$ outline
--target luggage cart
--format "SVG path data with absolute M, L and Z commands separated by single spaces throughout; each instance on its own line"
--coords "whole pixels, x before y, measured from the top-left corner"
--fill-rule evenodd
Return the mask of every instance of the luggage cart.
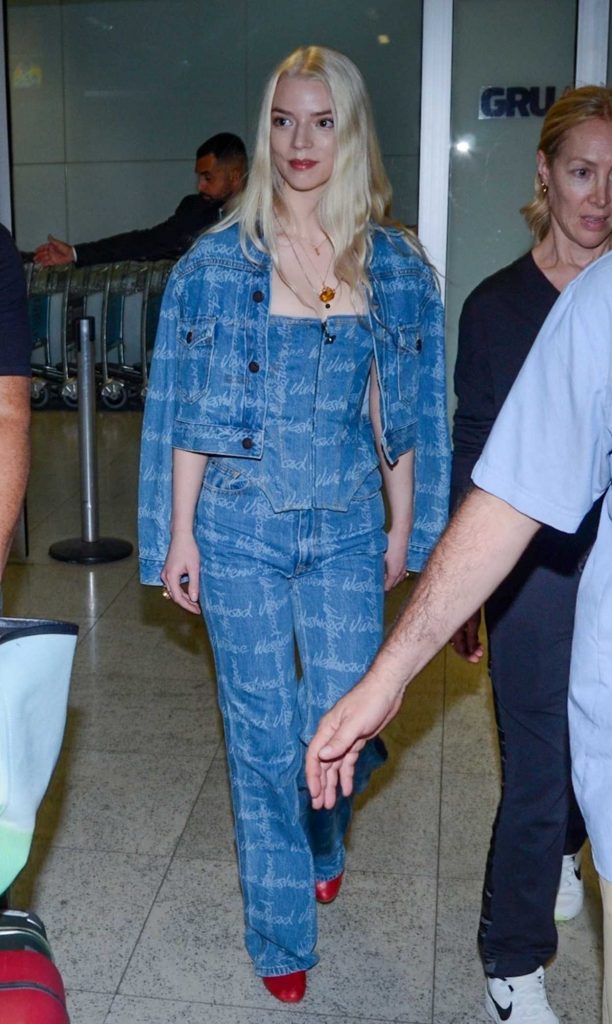
M 69 298 L 74 271 L 72 267 L 43 268 L 30 264 L 26 268 L 26 276 L 29 316 L 32 335 L 32 352 L 42 351 L 42 361 L 32 361 L 31 401 L 34 408 L 45 408 L 52 395 L 60 395 L 67 404 L 73 404 L 72 397 L 75 390 L 74 363 L 70 364 L 68 331 L 69 317 Z
M 29 315 L 33 339 L 33 354 L 41 353 L 40 358 L 32 362 L 33 373 L 31 394 L 33 408 L 43 409 L 52 397 L 59 397 L 68 408 L 77 408 L 78 402 L 77 355 L 72 325 L 79 317 L 93 315 L 97 324 L 98 348 L 96 360 L 96 387 L 101 402 L 107 409 L 121 409 L 132 399 L 144 400 L 148 384 L 148 369 L 156 332 L 163 293 L 175 261 L 164 260 L 155 262 L 127 262 L 95 265 L 87 268 L 68 267 L 44 268 L 29 263 L 26 267 Z
M 140 356 L 141 374 L 141 387 L 140 396 L 143 402 L 146 397 L 150 359 L 155 339 L 163 295 L 168 278 L 174 265 L 174 261 L 163 260 L 148 264 L 148 272 L 145 285 L 141 315 L 141 352 Z
M 133 325 L 132 330 L 132 349 L 135 357 L 139 354 L 138 333 L 139 314 L 143 306 L 149 263 L 123 262 L 111 266 L 108 271 L 104 287 L 101 316 L 100 340 L 101 351 L 99 396 L 106 408 L 115 409 L 124 407 L 130 399 L 140 395 L 142 380 L 142 370 L 137 360 L 130 362 L 127 354 L 130 337 L 128 318 L 130 298 L 135 298 L 131 309 Z M 117 356 L 114 361 L 109 360 L 110 352 Z M 136 301 L 140 302 L 140 307 L 136 308 Z

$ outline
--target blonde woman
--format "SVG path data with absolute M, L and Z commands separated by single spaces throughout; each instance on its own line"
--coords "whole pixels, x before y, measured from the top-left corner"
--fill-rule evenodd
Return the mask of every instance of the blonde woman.
M 350 820 L 350 802 L 342 799 L 332 812 L 311 809 L 303 775 L 304 752 L 322 714 L 353 685 L 372 660 L 382 635 L 383 593 L 403 579 L 408 568 L 420 569 L 445 521 L 449 452 L 445 412 L 442 312 L 435 281 L 416 240 L 389 220 L 391 190 L 384 172 L 362 75 L 347 57 L 323 47 L 300 47 L 273 74 L 264 93 L 252 171 L 242 200 L 220 229 L 203 237 L 175 268 L 164 300 L 145 415 L 141 478 L 141 562 L 143 583 L 164 584 L 164 595 L 192 613 L 203 612 L 213 647 L 229 767 L 248 952 L 269 993 L 283 1002 L 298 1002 L 305 994 L 306 972 L 316 964 L 316 902 L 331 902 L 339 892 L 345 865 L 344 836 Z M 358 789 L 384 757 L 382 745 L 369 744 L 358 768 Z M 381 478 L 387 494 L 391 521 L 385 534 Z M 294 651 L 297 642 L 302 673 L 298 680 Z

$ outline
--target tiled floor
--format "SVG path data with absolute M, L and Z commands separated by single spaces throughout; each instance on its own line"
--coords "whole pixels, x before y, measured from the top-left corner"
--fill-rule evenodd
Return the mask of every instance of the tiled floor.
M 139 586 L 135 558 L 95 568 L 67 566 L 47 557 L 49 543 L 81 534 L 76 419 L 72 413 L 46 412 L 35 416 L 33 469 L 29 497 L 31 554 L 27 564 L 9 566 L 5 589 L 6 613 L 73 619 L 81 625 L 66 738 L 60 763 L 41 809 L 31 861 L 14 888 L 14 905 L 35 908 L 44 918 L 68 989 L 73 1024 L 279 1024 L 289 1018 L 301 1024 L 485 1024 L 481 976 L 475 946 L 481 880 L 498 785 L 491 707 L 484 670 L 461 665 L 452 653 L 442 653 L 410 689 L 403 711 L 386 733 L 392 756 L 359 809 L 351 837 L 347 878 L 338 902 L 320 910 L 320 965 L 310 973 L 307 999 L 296 1008 L 275 1003 L 252 974 L 241 940 L 241 913 L 210 654 L 202 624 L 161 600 L 159 590 Z M 549 997 L 563 1024 L 595 1024 L 599 1019 L 600 923 L 595 881 L 589 864 L 587 905 L 579 920 L 561 927 L 559 955 L 547 974 Z M 101 533 L 134 541 L 139 416 L 135 413 L 104 413 L 97 418 Z

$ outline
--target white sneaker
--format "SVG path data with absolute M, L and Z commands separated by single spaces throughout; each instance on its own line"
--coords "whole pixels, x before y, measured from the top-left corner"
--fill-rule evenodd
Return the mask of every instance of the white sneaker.
M 582 909 L 584 900 L 584 884 L 582 879 L 581 866 L 582 855 L 580 850 L 576 855 L 567 855 L 563 857 L 559 887 L 554 910 L 554 918 L 556 922 L 562 922 L 570 920 L 576 917 Z
M 499 1024 L 561 1024 L 552 1010 L 547 1000 L 544 982 L 544 969 L 540 966 L 535 972 L 522 976 L 507 978 L 486 978 L 485 1005 L 488 1015 Z

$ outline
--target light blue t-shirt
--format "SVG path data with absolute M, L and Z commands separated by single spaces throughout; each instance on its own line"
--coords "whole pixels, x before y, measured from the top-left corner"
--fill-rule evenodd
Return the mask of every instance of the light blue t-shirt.
M 599 874 L 612 882 L 612 379 L 612 252 L 590 266 L 564 290 L 548 317 L 502 409 L 472 477 L 476 485 L 502 499 L 526 515 L 565 532 L 574 532 L 595 500 L 606 491 L 597 537 L 579 587 L 572 654 L 569 711 L 574 785 L 592 843 L 594 860 Z

